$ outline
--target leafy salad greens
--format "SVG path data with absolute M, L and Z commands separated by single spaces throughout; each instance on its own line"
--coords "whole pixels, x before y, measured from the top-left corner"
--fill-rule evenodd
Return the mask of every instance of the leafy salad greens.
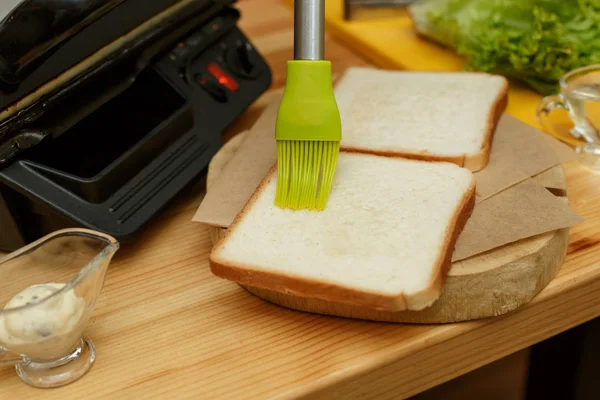
M 559 78 L 568 71 L 587 65 L 600 63 L 600 0 L 422 0 L 409 6 L 409 12 L 419 33 L 453 49 L 467 60 L 467 69 L 501 74 L 526 83 L 535 90 L 544 95 L 557 92 Z

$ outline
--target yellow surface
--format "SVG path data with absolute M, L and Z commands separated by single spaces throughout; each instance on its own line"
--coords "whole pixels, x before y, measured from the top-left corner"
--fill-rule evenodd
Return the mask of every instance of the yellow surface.
M 347 45 L 362 54 L 379 67 L 389 69 L 440 71 L 459 71 L 465 64 L 465 60 L 450 50 L 442 47 L 433 42 L 418 36 L 409 17 L 405 14 L 399 17 L 362 21 L 344 21 L 343 16 L 343 0 L 328 0 L 326 4 L 326 26 L 327 32 Z M 536 108 L 542 96 L 523 85 L 516 82 L 511 82 L 507 112 L 522 121 L 537 128 L 542 129 L 536 117 Z M 572 126 L 566 115 L 556 115 L 552 117 L 558 123 L 567 127 Z M 570 144 L 580 143 L 567 134 L 554 134 L 558 138 Z M 289 6 L 293 5 L 293 0 L 282 0 Z

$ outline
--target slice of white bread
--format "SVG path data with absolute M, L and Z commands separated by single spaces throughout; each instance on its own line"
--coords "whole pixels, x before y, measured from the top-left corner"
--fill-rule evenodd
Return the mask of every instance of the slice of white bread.
M 488 164 L 492 140 L 499 119 L 506 109 L 508 100 L 508 81 L 502 76 L 472 72 L 416 72 L 383 70 L 365 67 L 353 67 L 348 69 L 336 84 L 335 93 L 342 121 L 343 133 L 341 148 L 347 151 L 354 151 L 435 161 L 448 161 L 464 167 L 474 172 L 482 169 Z
M 248 285 L 296 295 L 352 304 L 379 310 L 418 310 L 430 306 L 441 293 L 457 237 L 470 215 L 474 205 L 475 183 L 472 172 L 447 162 L 436 163 L 358 153 L 341 152 L 327 208 L 320 212 L 303 210 L 295 211 L 281 209 L 273 205 L 277 179 L 275 166 L 268 174 L 229 228 L 225 236 L 214 248 L 210 256 L 211 270 L 216 276 Z

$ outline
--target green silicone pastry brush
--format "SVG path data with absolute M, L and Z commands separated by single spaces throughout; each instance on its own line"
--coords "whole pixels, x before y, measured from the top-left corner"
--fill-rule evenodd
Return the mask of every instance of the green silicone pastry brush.
M 340 114 L 334 95 L 332 82 L 331 63 L 324 60 L 324 0 L 295 0 L 294 43 L 294 60 L 287 62 L 287 79 L 277 118 L 275 133 L 277 144 L 277 186 L 275 204 L 280 208 L 319 210 L 325 209 L 330 193 L 337 164 L 342 133 Z

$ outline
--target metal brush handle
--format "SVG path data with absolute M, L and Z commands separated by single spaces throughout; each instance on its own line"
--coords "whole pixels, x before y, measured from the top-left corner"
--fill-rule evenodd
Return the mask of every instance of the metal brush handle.
M 294 60 L 324 60 L 324 28 L 325 0 L 295 0 L 294 5 Z

